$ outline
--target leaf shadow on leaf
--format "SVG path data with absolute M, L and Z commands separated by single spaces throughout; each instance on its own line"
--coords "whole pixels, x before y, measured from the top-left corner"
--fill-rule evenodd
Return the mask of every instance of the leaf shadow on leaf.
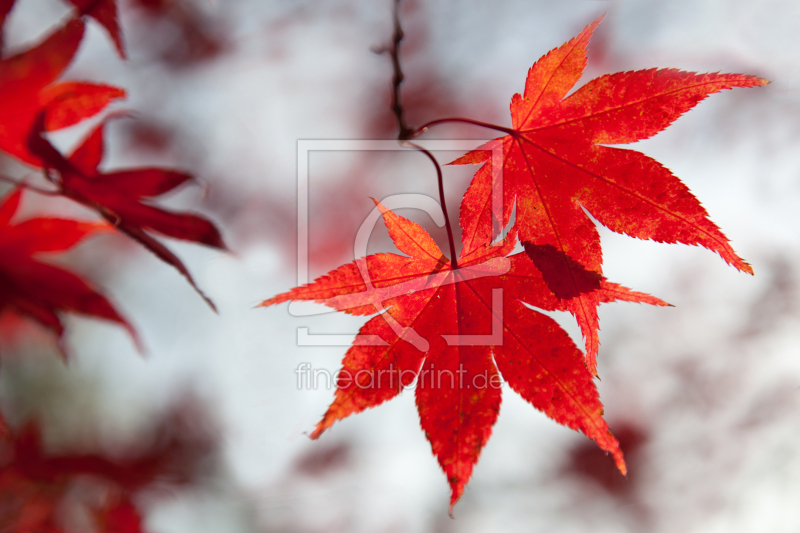
M 527 255 L 542 274 L 544 280 L 551 292 L 559 298 L 563 300 L 575 298 L 581 294 L 592 292 L 601 288 L 602 275 L 594 271 L 587 269 L 568 255 L 551 245 L 538 245 L 523 241 L 523 246 Z

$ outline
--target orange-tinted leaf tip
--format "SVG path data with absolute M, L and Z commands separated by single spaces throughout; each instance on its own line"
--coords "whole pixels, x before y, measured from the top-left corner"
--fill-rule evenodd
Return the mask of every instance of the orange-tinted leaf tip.
M 627 476 L 627 467 L 625 462 L 621 451 L 617 449 L 614 454 L 615 463 L 618 469 L 623 476 Z
M 279 303 L 280 303 L 287 300 L 279 299 L 280 295 L 271 298 L 263 301 L 259 303 L 255 306 L 255 308 L 266 307 Z
M 315 426 L 313 431 L 309 435 L 310 440 L 318 440 L 322 433 L 326 430 L 331 426 L 332 422 L 328 422 L 327 415 Z
M 449 518 L 454 519 L 454 508 L 463 495 L 466 483 L 455 480 L 451 480 L 451 496 L 449 505 L 448 514 Z

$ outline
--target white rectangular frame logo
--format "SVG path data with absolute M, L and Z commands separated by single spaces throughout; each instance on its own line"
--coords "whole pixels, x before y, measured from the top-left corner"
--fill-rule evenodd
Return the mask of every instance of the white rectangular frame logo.
M 297 145 L 297 285 L 301 286 L 309 283 L 309 158 L 311 151 L 414 151 L 413 148 L 403 146 L 397 140 L 308 140 L 300 139 Z M 495 345 L 502 342 L 502 331 L 496 331 L 495 322 L 499 319 L 502 324 L 502 289 L 493 292 L 493 330 L 491 335 L 470 335 L 460 341 L 454 338 L 459 335 L 445 335 L 448 344 Z M 353 342 L 353 334 L 310 334 L 307 327 L 297 327 L 297 341 L 299 346 L 350 346 Z M 494 176 L 491 202 L 493 214 L 502 214 L 503 188 L 503 142 L 491 149 L 492 172 Z M 414 143 L 431 152 L 442 151 L 457 151 L 466 152 L 475 149 L 491 140 L 414 140 Z M 304 303 L 298 301 L 289 303 L 289 313 L 293 316 L 307 316 L 327 313 L 333 311 L 308 311 Z M 373 336 L 357 335 L 359 345 L 387 345 L 382 339 Z M 416 207 L 411 205 L 403 207 Z

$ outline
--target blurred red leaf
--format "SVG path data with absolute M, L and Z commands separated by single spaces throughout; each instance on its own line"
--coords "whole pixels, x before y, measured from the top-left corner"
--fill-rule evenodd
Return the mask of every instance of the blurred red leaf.
M 158 431 L 161 438 L 135 457 L 125 460 L 115 460 L 96 454 L 50 454 L 43 449 L 39 427 L 34 423 L 28 423 L 18 430 L 0 433 L 0 531 L 18 533 L 65 531 L 63 511 L 74 511 L 77 504 L 88 508 L 94 521 L 92 530 L 104 533 L 139 533 L 142 529 L 142 520 L 133 498 L 141 491 L 163 483 L 178 485 L 192 481 L 201 460 L 211 451 L 208 440 L 188 427 L 182 413 L 178 412 L 162 421 Z M 74 489 L 80 481 L 89 479 L 104 488 L 102 499 L 87 498 L 82 502 Z
M 96 520 L 98 524 L 98 529 L 103 532 L 114 533 L 139 533 L 143 531 L 142 526 L 142 519 L 137 509 L 129 499 L 125 499 L 110 508 L 96 511 Z
M 160 58 L 174 68 L 179 68 L 216 58 L 222 53 L 228 50 L 231 46 L 224 27 L 220 26 L 219 21 L 214 19 L 207 15 L 197 2 L 182 0 L 134 0 L 134 5 L 140 6 L 151 16 L 160 18 L 171 27 L 171 43 L 160 51 Z
M 116 322 L 125 327 L 138 344 L 136 333 L 131 326 L 114 308 L 107 299 L 79 277 L 63 269 L 41 262 L 37 257 L 40 253 L 65 251 L 92 234 L 110 229 L 109 225 L 54 218 L 34 218 L 12 225 L 11 220 L 18 208 L 22 192 L 18 190 L 8 195 L 0 206 L 0 311 L 7 309 L 32 318 L 55 333 L 59 340 L 59 347 L 64 354 L 61 338 L 64 330 L 58 313 L 69 311 Z
M 73 18 L 36 46 L 0 61 L 0 149 L 29 164 L 41 167 L 41 160 L 28 150 L 26 139 L 38 115 L 44 111 L 52 111 L 52 116 L 48 115 L 44 125 L 44 130 L 54 130 L 72 125 L 99 112 L 111 101 L 126 96 L 122 89 L 110 86 L 71 82 L 50 86 L 72 60 L 80 44 L 84 31 L 84 22 L 79 18 Z
M 171 212 L 146 203 L 153 197 L 162 195 L 192 179 L 191 175 L 176 171 L 152 167 L 103 173 L 97 170 L 103 156 L 103 124 L 99 125 L 82 143 L 68 159 L 55 149 L 43 135 L 43 115 L 39 119 L 31 130 L 28 140 L 28 149 L 43 161 L 46 167 L 58 172 L 58 178 L 52 176 L 64 195 L 97 211 L 117 229 L 137 241 L 163 261 L 175 267 L 214 310 L 214 304 L 202 293 L 189 272 L 177 256 L 147 232 L 152 231 L 171 237 L 195 242 L 225 250 L 225 245 L 219 232 L 213 223 L 198 215 Z
M 352 452 L 352 447 L 347 443 L 340 443 L 326 448 L 313 448 L 299 458 L 294 465 L 294 471 L 299 474 L 315 477 L 324 475 L 330 472 L 348 465 Z
M 612 461 L 594 447 L 582 443 L 570 450 L 568 463 L 565 468 L 567 472 L 577 474 L 596 483 L 611 494 L 622 496 L 629 494 L 634 487 L 637 476 L 631 473 L 627 478 L 620 475 Z M 615 432 L 621 449 L 625 454 L 627 462 L 631 464 L 638 456 L 641 449 L 647 440 L 647 436 L 641 428 L 625 423 L 620 423 Z
M 6 18 L 14 6 L 15 0 L 0 0 L 0 52 L 4 44 L 3 35 L 3 31 Z
M 40 100 L 47 110 L 45 129 L 49 131 L 60 129 L 76 124 L 85 118 L 95 115 L 104 109 L 112 100 L 126 97 L 125 91 L 116 87 L 78 82 L 66 82 L 50 86 L 40 91 Z
M 69 2 L 80 10 L 81 14 L 86 14 L 93 18 L 107 30 L 122 58 L 126 57 L 122 36 L 122 32 L 119 24 L 116 4 L 115 0 L 69 0 Z

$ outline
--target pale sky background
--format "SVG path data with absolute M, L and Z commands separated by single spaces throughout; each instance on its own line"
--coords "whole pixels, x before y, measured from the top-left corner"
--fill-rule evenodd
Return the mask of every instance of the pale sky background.
M 630 146 L 659 160 L 685 181 L 757 275 L 740 274 L 709 250 L 639 241 L 601 229 L 607 278 L 671 302 L 673 309 L 619 303 L 601 307 L 600 390 L 608 422 L 628 448 L 629 479 L 608 478 L 611 463 L 585 437 L 555 424 L 506 388 L 498 423 L 452 520 L 447 517 L 448 485 L 420 429 L 412 393 L 341 422 L 314 443 L 306 437 L 332 399 L 333 389 L 298 390 L 295 369 L 303 363 L 336 371 L 347 347 L 298 347 L 295 328 L 308 326 L 312 333 L 355 333 L 364 319 L 334 315 L 290 317 L 286 305 L 254 310 L 259 302 L 296 285 L 296 148 L 298 139 L 389 139 L 395 135 L 388 109 L 390 62 L 370 51 L 391 38 L 390 2 L 325 2 L 177 0 L 164 17 L 122 1 L 121 20 L 130 60 L 119 61 L 104 30 L 92 22 L 78 58 L 64 78 L 101 81 L 127 88 L 130 97 L 119 106 L 138 118 L 116 120 L 109 129 L 106 168 L 159 163 L 193 171 L 203 183 L 170 197 L 164 204 L 202 212 L 217 223 L 234 254 L 224 254 L 191 244 L 168 241 L 221 311 L 215 316 L 177 273 L 122 236 L 101 237 L 66 256 L 67 264 L 105 289 L 142 335 L 149 352 L 141 357 L 121 328 L 73 316 L 66 320 L 73 360 L 65 367 L 49 351 L 46 338 L 27 340 L 3 366 L 0 394 L 16 412 L 42 413 L 54 442 L 133 440 L 187 391 L 199 398 L 219 432 L 219 465 L 201 487 L 143 500 L 152 532 L 572 532 L 794 532 L 800 528 L 800 266 L 800 150 L 800 37 L 800 5 L 792 1 L 674 1 L 466 2 L 409 0 L 405 17 L 407 100 L 411 124 L 454 114 L 507 125 L 510 97 L 523 89 L 527 70 L 542 54 L 568 40 L 600 14 L 607 13 L 590 46 L 586 80 L 607 72 L 656 67 L 755 74 L 773 80 L 768 87 L 715 94 L 655 138 Z M 352 258 L 352 238 L 376 199 L 400 192 L 435 195 L 435 173 L 417 154 L 318 153 L 310 158 L 312 276 L 319 275 Z M 19 0 L 6 34 L 11 47 L 54 24 L 67 9 L 57 0 Z M 448 204 L 454 218 L 469 176 L 469 169 L 446 169 Z M 47 210 L 90 215 L 72 204 L 28 197 L 29 213 Z M 490 131 L 442 127 L 425 138 L 492 138 Z M 90 126 L 84 125 L 56 136 L 61 147 L 72 146 Z M 378 223 L 369 250 L 391 249 L 383 225 Z M 402 214 L 433 227 L 426 215 L 409 211 Z M 560 317 L 573 337 L 578 329 Z M 432 234 L 444 246 L 444 231 Z M 459 155 L 441 154 L 442 163 Z

